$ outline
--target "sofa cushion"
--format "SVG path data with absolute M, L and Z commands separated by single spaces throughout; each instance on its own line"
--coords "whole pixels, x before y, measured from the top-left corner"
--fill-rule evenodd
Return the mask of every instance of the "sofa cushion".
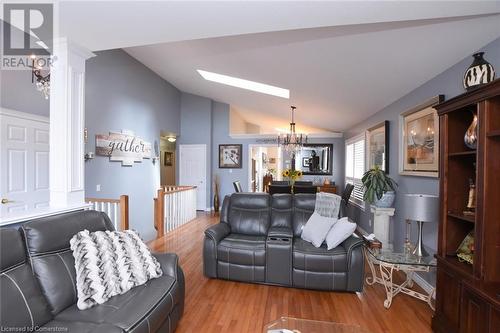
M 314 211 L 315 207 L 316 195 L 314 194 L 295 194 L 293 197 L 293 204 L 294 208 L 293 219 L 293 225 L 294 237 L 300 237 L 302 232 L 303 228 Z
M 300 270 L 319 272 L 347 272 L 347 253 L 344 247 L 340 246 L 328 251 L 325 244 L 318 248 L 314 247 L 311 243 L 295 237 L 293 247 L 293 267 Z
M 72 237 L 81 230 L 98 231 L 113 230 L 112 224 L 105 213 L 94 211 L 79 211 L 70 213 L 47 217 L 24 223 L 21 228 L 25 238 L 29 257 L 34 273 L 48 302 L 53 316 L 77 301 L 76 283 L 76 272 L 74 268 L 74 261 L 69 242 Z
M 262 236 L 256 236 L 237 234 L 230 234 L 220 242 L 217 249 L 217 260 L 229 263 L 242 265 L 259 266 L 265 265 L 265 245 L 266 237 Z
M 275 194 L 271 196 L 271 227 L 285 227 L 291 229 L 292 225 L 293 204 L 292 195 L 290 194 Z
M 0 230 L 0 260 L 1 264 L 0 285 L 1 296 L 0 299 L 0 311 L 1 327 L 5 328 L 9 327 L 22 329 L 27 331 L 35 327 L 38 327 L 50 321 L 52 318 L 49 307 L 42 293 L 30 267 L 26 261 L 23 243 L 20 232 L 15 229 L 6 228 Z
M 232 193 L 229 209 L 229 223 L 231 227 L 231 231 L 235 233 L 242 234 L 260 236 L 266 236 L 270 223 L 270 195 L 265 193 Z
M 175 278 L 168 276 L 163 276 L 159 278 L 151 280 L 145 284 L 134 288 L 125 294 L 112 297 L 109 301 L 86 310 L 79 310 L 75 304 L 64 310 L 57 315 L 55 320 L 62 321 L 90 322 L 96 324 L 108 324 L 119 327 L 125 331 L 130 331 L 141 326 L 140 332 L 148 332 L 148 327 L 151 332 L 157 331 L 163 323 L 166 315 L 172 311 L 175 305 L 181 302 L 180 288 L 174 288 L 176 282 Z
M 2 252 L 1 253 L 0 268 L 2 272 L 11 268 L 19 265 L 25 263 L 26 259 L 26 254 L 23 241 L 21 235 L 17 229 L 11 228 L 2 228 L 0 231 L 0 243 Z

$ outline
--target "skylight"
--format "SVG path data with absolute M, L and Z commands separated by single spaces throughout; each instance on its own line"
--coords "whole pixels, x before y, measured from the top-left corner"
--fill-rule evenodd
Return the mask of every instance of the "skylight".
M 288 89 L 278 87 L 257 82 L 234 77 L 206 71 L 197 69 L 198 73 L 206 80 L 215 82 L 231 86 L 249 90 L 257 92 L 271 95 L 287 99 L 289 99 L 290 93 Z

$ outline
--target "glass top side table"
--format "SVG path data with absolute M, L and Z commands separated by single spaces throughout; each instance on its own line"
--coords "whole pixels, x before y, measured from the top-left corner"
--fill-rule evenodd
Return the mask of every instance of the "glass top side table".
M 426 302 L 433 311 L 435 308 L 432 299 L 435 293 L 435 287 L 427 295 L 411 289 L 414 284 L 413 277 L 415 272 L 427 272 L 436 267 L 436 260 L 431 256 L 423 257 L 419 257 L 409 253 L 400 253 L 388 250 L 380 249 L 371 249 L 365 245 L 365 256 L 371 271 L 371 276 L 366 277 L 365 281 L 368 285 L 372 285 L 376 283 L 383 285 L 386 291 L 386 299 L 383 306 L 387 309 L 391 306 L 393 297 L 400 293 L 406 294 Z M 394 271 L 402 271 L 406 274 L 406 279 L 403 283 L 399 284 L 393 282 L 393 277 Z M 377 275 L 375 265 L 379 265 L 379 270 L 380 276 Z
M 367 332 L 357 325 L 352 325 L 332 322 L 311 320 L 288 317 L 282 317 L 265 325 L 263 332 L 266 333 L 320 333 L 324 332 L 333 333 L 365 333 Z

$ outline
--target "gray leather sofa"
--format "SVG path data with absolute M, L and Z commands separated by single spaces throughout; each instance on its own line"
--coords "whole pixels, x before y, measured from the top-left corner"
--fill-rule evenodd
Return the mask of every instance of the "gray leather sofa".
M 268 284 L 320 290 L 363 291 L 364 262 L 362 244 L 363 240 L 352 235 L 336 248 L 328 251 L 325 244 L 318 248 L 300 238 L 303 227 L 313 212 L 315 205 L 315 194 L 278 194 L 272 195 L 260 193 L 236 193 L 224 199 L 219 223 L 208 228 L 205 232 L 203 253 L 204 273 L 207 277 L 247 282 Z
M 76 274 L 72 252 L 69 247 L 69 241 L 73 235 L 84 229 L 91 231 L 104 230 L 112 230 L 112 225 L 106 214 L 95 211 L 82 211 L 34 220 L 23 224 L 19 230 L 11 228 L 0 229 L 1 262 L 0 289 L 0 311 L 1 331 L 25 331 L 100 332 L 104 333 L 121 332 L 173 332 L 183 313 L 184 305 L 184 277 L 175 254 L 155 254 L 161 265 L 164 276 L 149 281 L 144 285 L 139 286 L 122 295 L 115 296 L 105 303 L 86 310 L 79 310 L 76 305 L 77 297 L 75 282 Z

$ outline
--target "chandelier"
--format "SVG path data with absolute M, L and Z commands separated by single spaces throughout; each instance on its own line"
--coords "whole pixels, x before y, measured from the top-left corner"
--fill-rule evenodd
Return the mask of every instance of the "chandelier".
M 37 90 L 41 92 L 44 95 L 45 99 L 48 99 L 50 95 L 50 70 L 48 74 L 44 75 L 43 75 L 41 71 L 43 69 L 39 66 L 35 66 L 36 56 L 32 54 L 31 58 L 32 62 L 32 83 L 34 83 Z
M 282 146 L 285 150 L 285 151 L 289 153 L 294 154 L 301 149 L 301 147 L 308 141 L 307 135 L 300 133 L 296 133 L 294 118 L 294 113 L 296 109 L 296 106 L 291 106 L 291 116 L 290 129 L 289 133 L 283 134 L 279 134 L 278 139 L 278 144 Z

